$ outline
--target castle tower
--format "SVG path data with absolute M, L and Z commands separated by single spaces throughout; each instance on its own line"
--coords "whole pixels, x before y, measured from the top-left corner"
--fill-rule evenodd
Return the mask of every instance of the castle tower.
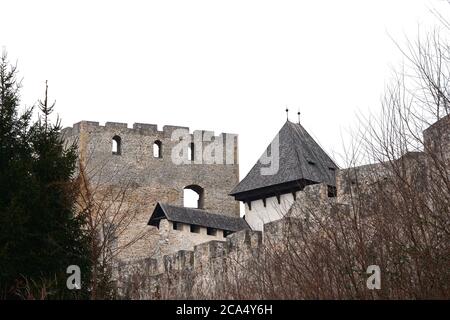
M 288 120 L 284 125 L 262 156 L 242 181 L 229 193 L 237 200 L 245 203 L 246 217 L 247 222 L 253 230 L 262 230 L 265 223 L 280 219 L 287 213 L 296 199 L 297 192 L 303 190 L 304 186 L 320 183 L 328 184 L 328 195 L 335 195 L 335 174 L 338 167 L 300 124 L 293 123 Z
M 98 122 L 82 121 L 62 130 L 63 135 L 67 142 L 77 141 L 80 160 L 91 175 L 92 183 L 105 189 L 129 183 L 136 192 L 133 192 L 134 199 L 127 199 L 128 203 L 142 202 L 142 209 L 122 237 L 125 241 L 144 229 L 157 229 L 147 223 L 158 202 L 183 207 L 185 190 L 191 190 L 198 194 L 197 207 L 211 213 L 219 212 L 229 217 L 239 218 L 239 204 L 228 193 L 239 182 L 238 145 L 237 135 L 225 134 L 214 136 L 214 132 L 200 130 L 190 133 L 188 127 L 164 126 L 160 132 L 155 124 L 134 123 L 131 129 L 124 123 L 107 122 L 103 127 Z M 159 236 L 155 230 L 153 239 L 141 240 L 128 249 L 124 259 L 133 258 L 148 257 L 153 247 L 158 245 Z M 188 154 L 183 153 L 182 143 L 188 143 Z

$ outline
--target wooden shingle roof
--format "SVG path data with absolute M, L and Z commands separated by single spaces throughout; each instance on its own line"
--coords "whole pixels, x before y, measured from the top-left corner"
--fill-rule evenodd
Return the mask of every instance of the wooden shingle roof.
M 335 186 L 335 171 L 339 168 L 336 164 L 302 126 L 301 124 L 294 123 L 287 121 L 267 149 L 270 150 L 272 145 L 276 146 L 276 142 L 279 141 L 279 169 L 275 174 L 269 175 L 263 175 L 261 169 L 270 166 L 262 163 L 261 159 L 266 153 L 258 161 L 243 180 L 232 190 L 230 194 L 239 200 L 245 197 L 244 194 L 252 191 L 253 194 L 259 190 L 266 190 L 273 186 L 292 185 L 297 182 L 301 185 L 316 183 L 325 183 L 331 186 Z
M 231 217 L 226 215 L 209 212 L 204 210 L 177 206 L 160 203 L 158 202 L 148 223 L 150 225 L 159 226 L 159 221 L 162 219 L 166 219 L 170 221 L 206 227 L 235 232 L 240 230 L 249 229 L 247 222 L 244 219 L 236 217 Z

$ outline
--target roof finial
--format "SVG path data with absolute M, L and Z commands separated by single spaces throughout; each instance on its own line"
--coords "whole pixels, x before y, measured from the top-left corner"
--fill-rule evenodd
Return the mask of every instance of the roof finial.
M 289 110 L 287 106 L 286 107 L 286 111 L 285 109 L 287 117 L 287 121 L 289 121 Z
M 300 109 L 299 109 L 297 114 L 298 116 L 298 124 L 300 124 L 300 118 L 301 112 L 300 114 Z

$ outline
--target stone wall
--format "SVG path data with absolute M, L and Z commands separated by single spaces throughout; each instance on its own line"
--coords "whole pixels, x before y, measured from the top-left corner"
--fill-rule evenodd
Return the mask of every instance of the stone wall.
M 352 183 L 353 179 L 358 178 L 358 185 L 362 188 L 359 192 L 370 193 L 378 176 L 381 181 L 389 177 L 389 172 L 384 165 L 374 165 L 342 170 L 338 175 L 338 197 L 328 197 L 328 187 L 324 184 L 309 185 L 297 193 L 297 199 L 287 214 L 282 219 L 265 224 L 263 228 L 264 232 L 247 230 L 238 232 L 227 237 L 221 241 L 216 240 L 207 242 L 194 246 L 193 250 L 183 250 L 164 256 L 159 259 L 149 259 L 130 262 L 121 262 L 117 270 L 116 278 L 119 296 L 124 299 L 227 299 L 238 295 L 231 295 L 229 290 L 236 290 L 236 283 L 240 279 L 254 276 L 253 267 L 260 267 L 265 248 L 274 251 L 279 246 L 285 246 L 284 240 L 299 231 L 295 226 L 298 219 L 306 220 L 313 214 L 315 221 L 334 215 L 340 216 L 353 214 L 351 197 L 356 188 Z M 422 163 L 422 154 L 409 154 L 398 160 L 414 163 Z M 424 167 L 419 167 L 423 172 Z M 280 252 L 284 249 L 280 247 Z
M 263 252 L 264 245 L 268 244 L 271 249 L 276 248 L 276 243 L 281 243 L 287 228 L 292 220 L 305 217 L 290 213 L 283 218 L 264 224 L 264 232 L 251 230 L 245 230 L 234 233 L 223 239 L 219 238 L 196 245 L 190 250 L 181 250 L 161 257 L 157 259 L 147 259 L 120 262 L 115 275 L 117 282 L 119 296 L 124 299 L 199 299 L 203 298 L 226 299 L 230 297 L 229 287 L 235 288 L 234 284 L 241 277 L 252 277 L 249 265 L 258 265 L 257 261 Z M 336 206 L 334 198 L 329 198 L 326 184 L 307 186 L 303 191 L 299 191 L 294 206 L 313 208 L 324 213 L 342 209 L 342 207 Z M 190 242 L 182 239 L 178 235 L 172 235 L 172 241 L 181 241 L 177 245 L 184 246 Z M 169 223 L 167 222 L 163 229 L 168 229 Z
M 247 230 L 235 233 L 225 238 L 220 234 L 211 238 L 204 233 L 192 234 L 173 230 L 169 221 L 162 222 L 160 231 L 153 227 L 152 245 L 160 248 L 158 255 L 149 254 L 151 246 L 147 243 L 143 244 L 137 252 L 142 253 L 143 259 L 133 254 L 133 259 L 121 259 L 114 270 L 119 296 L 124 299 L 213 298 L 227 298 L 227 283 L 235 281 L 244 270 L 240 267 L 258 258 L 264 245 L 268 241 L 275 243 L 284 237 L 285 227 L 293 219 L 308 219 L 308 214 L 313 214 L 317 217 L 338 214 L 352 214 L 353 197 L 358 197 L 357 201 L 371 201 L 371 192 L 377 192 L 381 188 L 396 187 L 389 182 L 393 174 L 400 174 L 409 182 L 422 188 L 426 187 L 427 162 L 433 159 L 428 153 L 438 147 L 434 142 L 450 136 L 450 125 L 443 128 L 442 123 L 447 124 L 449 117 L 425 132 L 425 152 L 410 152 L 391 163 L 382 163 L 341 170 L 337 172 L 336 181 L 337 197 L 329 197 L 327 185 L 321 184 L 311 185 L 296 193 L 295 201 L 284 218 L 264 225 L 264 232 Z M 175 142 L 168 140 L 173 127 L 166 128 L 161 132 L 151 125 L 137 126 L 133 129 L 118 125 L 107 125 L 103 128 L 96 123 L 81 123 L 66 131 L 73 137 L 80 137 L 80 150 L 90 150 L 96 164 L 99 159 L 106 158 L 112 160 L 114 165 L 120 164 L 131 165 L 128 172 L 135 173 L 139 186 L 143 191 L 143 197 L 153 205 L 154 201 L 163 199 L 167 202 L 180 205 L 182 201 L 180 190 L 189 183 L 201 183 L 208 193 L 205 199 L 205 208 L 238 216 L 238 203 L 226 196 L 238 177 L 238 165 L 187 165 L 175 166 L 164 159 L 170 158 L 164 146 L 173 146 Z M 110 139 L 116 133 L 124 137 L 123 153 L 122 157 L 111 156 Z M 163 142 L 163 160 L 153 159 L 148 148 L 156 137 Z M 450 146 L 447 139 L 439 145 L 444 147 L 441 154 L 445 157 L 450 153 Z M 151 205 L 148 212 L 142 215 L 142 221 L 137 221 L 133 228 L 140 228 L 148 217 L 152 209 Z M 128 150 L 127 143 L 133 145 L 140 151 Z M 110 179 L 115 183 L 116 176 L 106 175 Z M 392 172 L 393 168 L 406 172 Z M 101 151 L 91 150 L 100 146 Z M 445 171 L 450 167 L 446 164 Z
M 198 233 L 191 232 L 191 225 L 187 224 L 177 223 L 177 230 L 174 230 L 173 226 L 173 222 L 166 219 L 160 220 L 159 231 L 159 247 L 160 253 L 158 256 L 168 255 L 181 250 L 193 250 L 195 246 L 202 243 L 216 240 L 219 241 L 225 241 L 226 239 L 223 234 L 223 230 L 216 230 L 216 235 L 207 235 L 207 228 L 198 226 Z
M 450 160 L 450 115 L 447 115 L 429 127 L 423 132 L 425 148 L 425 153 L 431 153 L 438 154 L 442 158 L 446 160 L 448 165 Z
M 159 259 L 149 259 L 130 262 L 121 262 L 117 270 L 116 278 L 119 296 L 124 299 L 226 299 L 237 295 L 230 295 L 229 288 L 236 288 L 235 284 L 239 279 L 255 276 L 251 271 L 253 267 L 260 267 L 265 248 L 277 251 L 277 247 L 285 244 L 284 240 L 300 230 L 295 228 L 297 219 L 308 220 L 310 215 L 314 215 L 314 219 L 325 219 L 331 215 L 343 216 L 353 214 L 351 197 L 356 196 L 360 193 L 369 194 L 376 183 L 389 178 L 390 174 L 385 164 L 379 164 L 341 170 L 337 175 L 337 197 L 329 197 L 327 184 L 310 185 L 297 193 L 296 200 L 286 215 L 281 219 L 264 224 L 263 232 L 246 230 L 235 233 L 220 241 L 216 240 L 207 242 L 194 246 L 193 250 L 183 250 L 164 256 Z M 400 161 L 423 164 L 423 154 L 406 154 Z M 417 168 L 423 171 L 423 166 Z
M 156 125 L 136 123 L 130 128 L 124 123 L 114 123 L 108 122 L 102 127 L 98 122 L 82 121 L 62 130 L 66 143 L 77 142 L 81 161 L 84 165 L 93 185 L 105 190 L 112 186 L 121 186 L 129 184 L 132 190 L 132 196 L 125 195 L 124 201 L 132 205 L 140 202 L 141 206 L 135 218 L 128 227 L 118 238 L 118 246 L 134 242 L 121 253 L 121 259 L 134 259 L 152 256 L 159 248 L 160 237 L 157 229 L 146 225 L 157 202 L 163 202 L 174 205 L 183 205 L 183 189 L 192 186 L 203 189 L 202 209 L 209 211 L 239 217 L 239 204 L 228 194 L 239 181 L 238 146 L 237 136 L 232 134 L 223 134 L 216 136 L 211 131 L 195 131 L 189 134 L 189 127 L 164 126 L 162 131 L 158 130 Z M 178 152 L 186 163 L 178 164 L 173 161 L 175 152 L 180 144 L 180 132 L 184 134 L 183 138 L 190 138 L 195 144 L 195 158 L 188 162 L 187 154 Z M 112 141 L 114 137 L 120 137 L 120 154 L 112 154 Z M 161 157 L 153 157 L 153 145 L 157 140 L 161 146 Z M 135 239 L 143 232 L 147 232 L 146 236 Z M 208 154 L 213 155 L 212 161 Z
M 182 299 L 222 297 L 226 295 L 226 283 L 234 278 L 236 262 L 251 258 L 258 252 L 262 242 L 262 233 L 258 231 L 243 230 L 229 236 L 223 241 L 211 241 L 196 245 L 192 251 L 182 250 L 158 259 L 145 259 L 119 263 L 116 275 L 119 296 L 123 299 Z

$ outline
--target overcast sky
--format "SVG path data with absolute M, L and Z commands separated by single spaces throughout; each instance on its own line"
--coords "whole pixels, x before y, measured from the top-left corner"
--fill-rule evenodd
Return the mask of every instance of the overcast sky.
M 50 98 L 57 101 L 56 107 L 65 127 L 81 120 L 153 123 L 161 127 L 168 124 L 187 126 L 191 128 L 236 133 L 240 136 L 241 178 L 246 174 L 284 123 L 286 104 L 291 110 L 291 119 L 296 120 L 297 109 L 301 108 L 303 125 L 338 162 L 342 147 L 341 137 L 355 121 L 355 114 L 377 109 L 383 90 L 391 75 L 391 68 L 401 63 L 401 57 L 389 35 L 402 42 L 406 36 L 414 37 L 419 26 L 423 29 L 436 23 L 429 8 L 441 8 L 443 4 L 440 0 L 306 1 L 185 0 L 143 1 L 41 1 L 0 0 L 0 46 L 6 48 L 12 61 L 17 61 L 23 81 L 22 103 L 31 106 L 43 93 L 45 80 L 49 81 Z

